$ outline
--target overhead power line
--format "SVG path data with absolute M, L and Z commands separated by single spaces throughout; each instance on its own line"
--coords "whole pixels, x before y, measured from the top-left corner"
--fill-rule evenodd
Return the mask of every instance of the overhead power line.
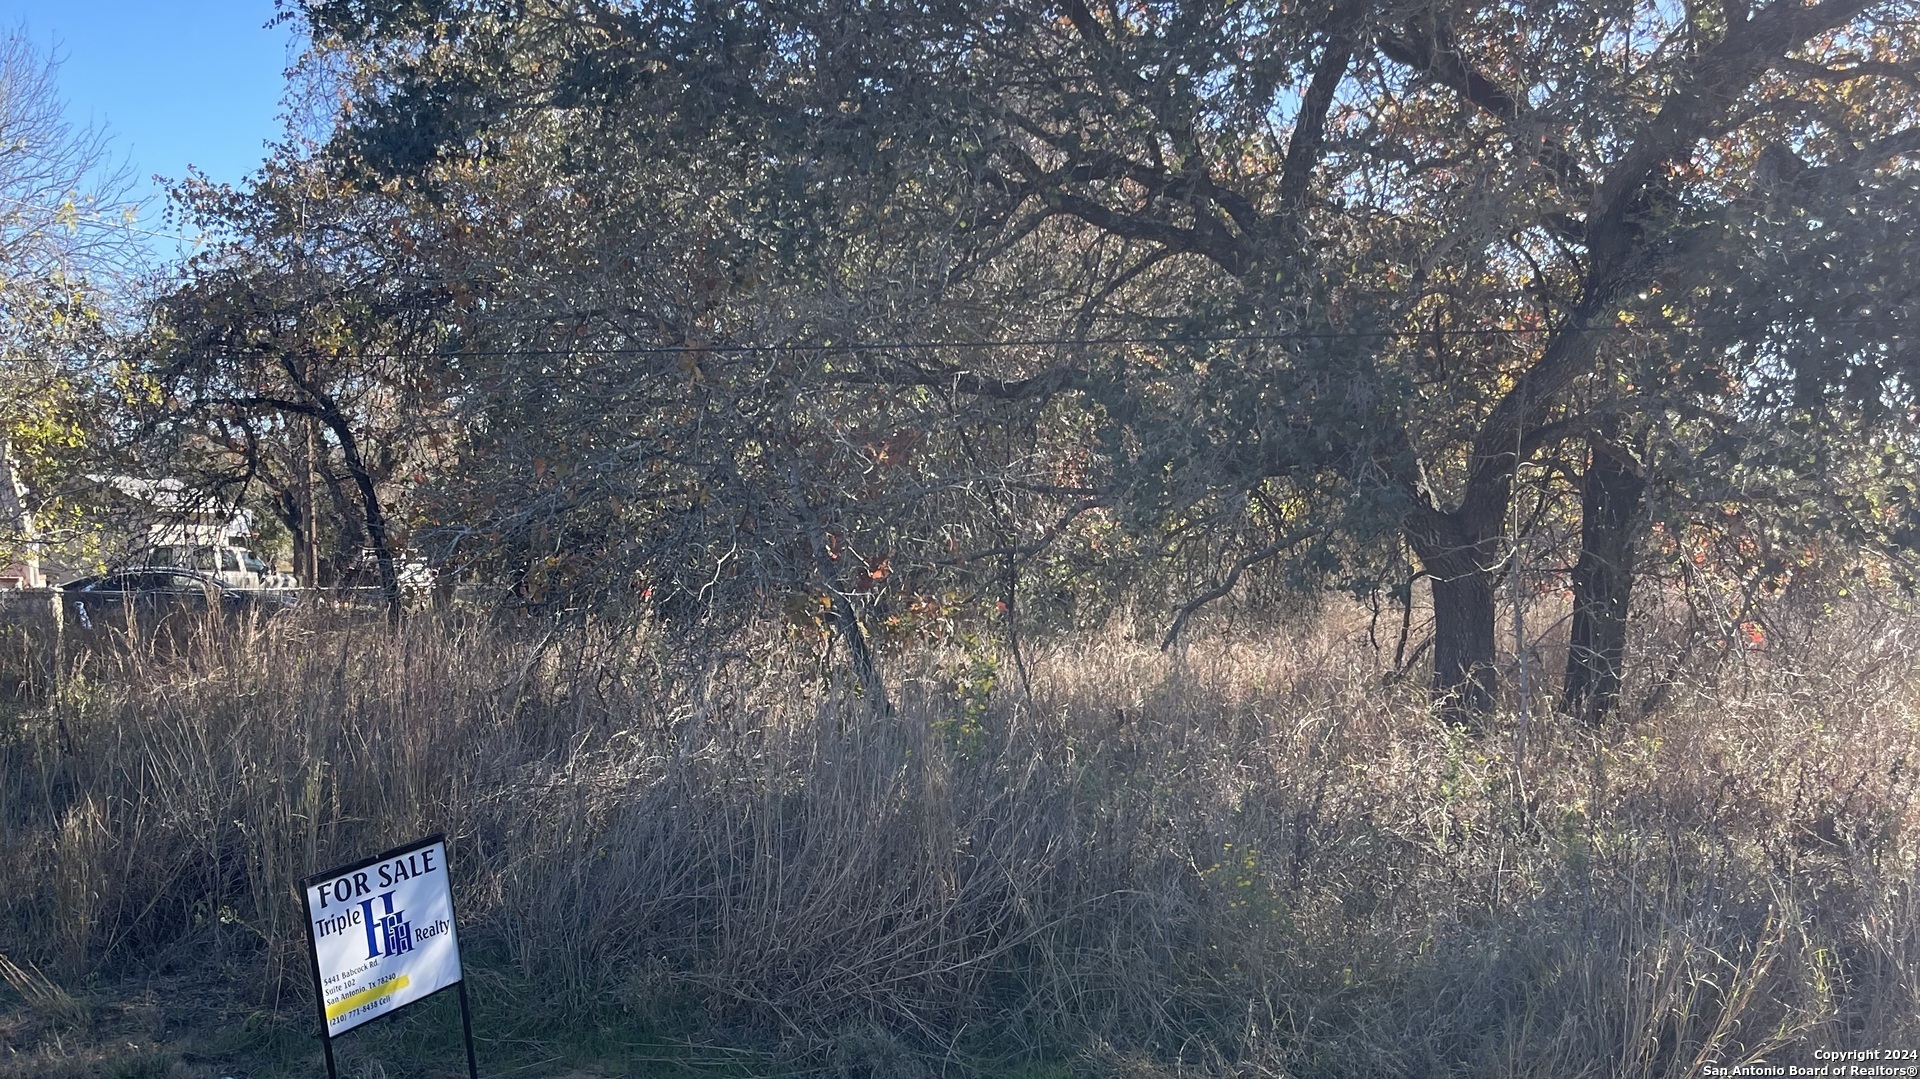
M 1281 343 L 1296 341 L 1514 337 L 1558 333 L 1565 327 L 1491 327 L 1389 330 L 1295 331 L 1255 334 L 1064 337 L 1044 337 L 978 340 L 917 340 L 746 344 L 732 343 L 607 346 L 525 347 L 486 349 L 425 350 L 414 352 L 358 352 L 352 354 L 365 359 L 492 358 L 519 356 L 618 356 L 805 353 L 816 354 L 909 351 L 987 351 L 995 349 Z M 1716 330 L 1768 330 L 1766 326 L 1725 322 L 1719 323 L 1612 324 L 1585 328 L 1584 333 L 1609 334 L 1683 333 Z M 1816 325 L 1776 327 L 1780 329 L 1802 328 L 1817 331 L 1846 327 L 1902 329 L 1912 320 L 1889 317 L 1823 320 Z

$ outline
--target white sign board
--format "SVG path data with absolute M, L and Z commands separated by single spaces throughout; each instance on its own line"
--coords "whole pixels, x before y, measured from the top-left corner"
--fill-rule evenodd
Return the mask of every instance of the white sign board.
M 302 884 L 324 1031 L 329 1039 L 462 980 L 444 837 L 436 836 L 307 879 Z

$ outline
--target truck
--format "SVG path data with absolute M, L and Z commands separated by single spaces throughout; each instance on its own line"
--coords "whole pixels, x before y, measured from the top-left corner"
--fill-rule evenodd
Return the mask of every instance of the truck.
M 225 587 L 235 589 L 278 589 L 294 587 L 296 583 L 292 575 L 275 570 L 247 549 L 218 543 L 163 543 L 148 548 L 143 557 L 136 560 L 136 566 L 187 569 L 208 575 Z

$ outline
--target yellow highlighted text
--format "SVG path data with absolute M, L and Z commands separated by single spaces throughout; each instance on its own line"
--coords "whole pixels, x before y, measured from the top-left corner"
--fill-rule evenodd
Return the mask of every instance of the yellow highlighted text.
M 326 1008 L 325 1017 L 330 1021 L 358 1007 L 390 996 L 407 987 L 409 980 L 408 976 L 402 975 L 395 979 L 345 997 Z

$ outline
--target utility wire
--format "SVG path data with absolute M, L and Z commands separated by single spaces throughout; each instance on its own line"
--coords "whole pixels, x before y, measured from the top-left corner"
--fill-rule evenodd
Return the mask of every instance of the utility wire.
M 482 358 L 522 356 L 618 356 L 805 353 L 850 353 L 927 350 L 984 351 L 998 349 L 1078 346 L 1232 344 L 1324 340 L 1414 340 L 1438 337 L 1512 337 L 1559 332 L 1560 327 L 1471 328 L 1358 331 L 1294 331 L 1260 334 L 1074 337 L 1043 337 L 990 340 L 858 341 L 839 343 L 728 344 L 678 344 L 613 347 L 606 346 L 454 350 L 405 353 L 361 352 L 351 354 L 363 359 Z M 1744 323 L 1628 324 L 1588 327 L 1583 333 L 1680 333 L 1722 329 L 1755 329 Z M 1914 320 L 1890 318 L 1878 319 L 1825 320 L 1813 328 L 1864 327 L 1903 328 Z

